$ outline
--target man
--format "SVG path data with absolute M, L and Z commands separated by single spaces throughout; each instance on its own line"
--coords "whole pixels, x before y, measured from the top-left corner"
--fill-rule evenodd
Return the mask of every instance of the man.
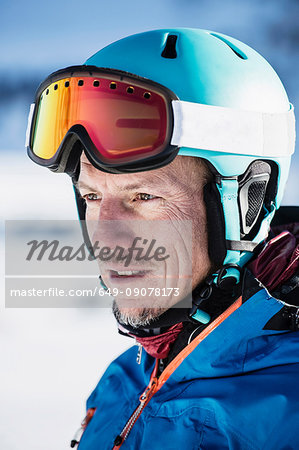
M 227 36 L 202 30 L 173 29 L 154 31 L 128 37 L 100 50 L 83 65 L 61 70 L 51 75 L 39 88 L 29 128 L 28 155 L 37 163 L 72 176 L 84 239 L 92 253 L 96 240 L 112 247 L 122 242 L 126 244 L 137 235 L 139 221 L 146 224 L 143 229 L 146 242 L 154 234 L 150 226 L 161 221 L 167 224 L 168 233 L 161 233 L 171 256 L 160 264 L 134 266 L 127 270 L 116 260 L 111 263 L 99 261 L 102 285 L 107 290 L 126 284 L 140 288 L 155 283 L 160 290 L 169 286 L 179 291 L 179 296 L 172 295 L 141 298 L 116 296 L 113 307 L 120 333 L 134 337 L 145 351 L 143 356 L 132 347 L 110 365 L 87 402 L 88 413 L 81 429 L 71 443 L 81 449 L 160 449 L 203 448 L 258 449 L 297 448 L 297 428 L 299 421 L 297 382 L 299 373 L 298 300 L 298 252 L 295 223 L 276 237 L 273 230 L 269 235 L 269 225 L 280 204 L 294 147 L 294 114 L 281 82 L 269 64 L 251 48 Z M 192 232 L 185 236 L 178 227 L 186 221 L 192 223 Z M 192 236 L 191 244 L 192 258 L 188 263 L 188 237 Z M 275 222 L 287 223 L 278 211 Z M 285 212 L 295 215 L 294 208 Z

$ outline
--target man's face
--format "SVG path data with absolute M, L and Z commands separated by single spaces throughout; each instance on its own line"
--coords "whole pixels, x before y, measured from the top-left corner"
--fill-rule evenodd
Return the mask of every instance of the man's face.
M 87 229 L 92 243 L 98 242 L 98 247 L 108 247 L 112 250 L 118 248 L 129 249 L 137 236 L 139 237 L 136 247 L 144 247 L 143 256 L 151 243 L 156 243 L 151 253 L 153 255 L 158 245 L 165 249 L 163 255 L 145 259 L 138 259 L 136 250 L 129 266 L 125 267 L 125 261 L 114 257 L 109 260 L 98 260 L 100 272 L 105 285 L 112 290 L 118 289 L 118 294 L 115 298 L 113 309 L 116 316 L 123 323 L 138 327 L 149 323 L 189 294 L 207 275 L 211 268 L 208 251 L 205 203 L 203 199 L 203 188 L 207 178 L 207 170 L 200 160 L 191 157 L 179 156 L 171 163 L 159 169 L 131 174 L 110 174 L 102 172 L 91 165 L 86 156 L 82 153 L 80 176 L 77 184 L 81 194 L 85 198 L 87 207 L 86 214 Z

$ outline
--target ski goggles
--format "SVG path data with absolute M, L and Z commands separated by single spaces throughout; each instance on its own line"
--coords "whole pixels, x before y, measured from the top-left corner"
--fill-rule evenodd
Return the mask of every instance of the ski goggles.
M 293 108 L 286 112 L 273 114 L 239 110 L 184 101 L 180 101 L 176 95 L 164 86 L 150 80 L 116 70 L 98 68 L 94 66 L 75 66 L 52 73 L 39 87 L 29 115 L 26 142 L 29 157 L 35 162 L 54 171 L 70 173 L 75 168 L 83 148 L 90 162 L 97 168 L 105 172 L 118 173 L 134 172 L 158 168 L 171 162 L 181 149 L 180 154 L 193 155 L 188 149 L 201 149 L 195 156 L 204 156 L 205 150 L 223 153 L 264 157 L 289 156 L 294 150 L 292 131 L 294 118 Z M 73 151 L 77 142 L 82 144 L 78 152 Z
M 173 114 L 170 102 L 176 98 L 169 90 L 156 83 L 115 70 L 101 69 L 91 66 L 76 66 L 53 73 L 41 84 L 37 92 L 35 102 L 31 107 L 27 133 L 27 147 L 29 156 L 34 162 L 58 172 L 66 171 L 67 162 L 75 140 L 80 140 L 88 157 L 96 168 L 110 172 L 122 172 L 121 167 L 126 171 L 135 171 L 134 164 L 138 163 L 136 169 L 140 171 L 140 162 L 145 170 L 168 162 L 177 155 L 177 146 L 170 144 L 173 125 Z

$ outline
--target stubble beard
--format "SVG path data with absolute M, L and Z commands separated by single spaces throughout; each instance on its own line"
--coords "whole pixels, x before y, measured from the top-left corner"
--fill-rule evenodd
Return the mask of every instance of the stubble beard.
M 136 329 L 141 327 L 148 326 L 155 322 L 158 318 L 162 314 L 168 309 L 166 308 L 140 308 L 136 309 L 132 308 L 119 308 L 116 301 L 113 301 L 112 310 L 114 315 L 117 321 L 121 324 L 130 326 Z

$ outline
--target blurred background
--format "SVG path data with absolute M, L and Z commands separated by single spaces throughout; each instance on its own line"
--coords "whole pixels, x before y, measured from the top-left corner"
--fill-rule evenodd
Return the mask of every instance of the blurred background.
M 38 84 L 51 72 L 69 65 L 80 64 L 102 47 L 127 35 L 156 28 L 173 27 L 192 27 L 212 30 L 228 34 L 252 46 L 268 60 L 283 81 L 292 104 L 298 105 L 299 51 L 298 0 L 197 0 L 132 0 L 108 2 L 103 0 L 70 1 L 56 0 L 46 3 L 35 0 L 0 0 L 0 127 L 1 241 L 1 280 L 2 298 L 0 320 L 1 401 L 0 414 L 0 448 L 6 450 L 60 450 L 68 448 L 69 442 L 84 416 L 84 403 L 108 363 L 132 343 L 128 339 L 118 336 L 111 311 L 102 309 L 4 309 L 4 219 L 76 219 L 76 213 L 70 180 L 65 175 L 55 175 L 31 163 L 26 156 L 24 145 L 28 111 Z M 294 156 L 283 204 L 298 204 L 298 191 L 297 176 L 299 165 L 299 153 Z

